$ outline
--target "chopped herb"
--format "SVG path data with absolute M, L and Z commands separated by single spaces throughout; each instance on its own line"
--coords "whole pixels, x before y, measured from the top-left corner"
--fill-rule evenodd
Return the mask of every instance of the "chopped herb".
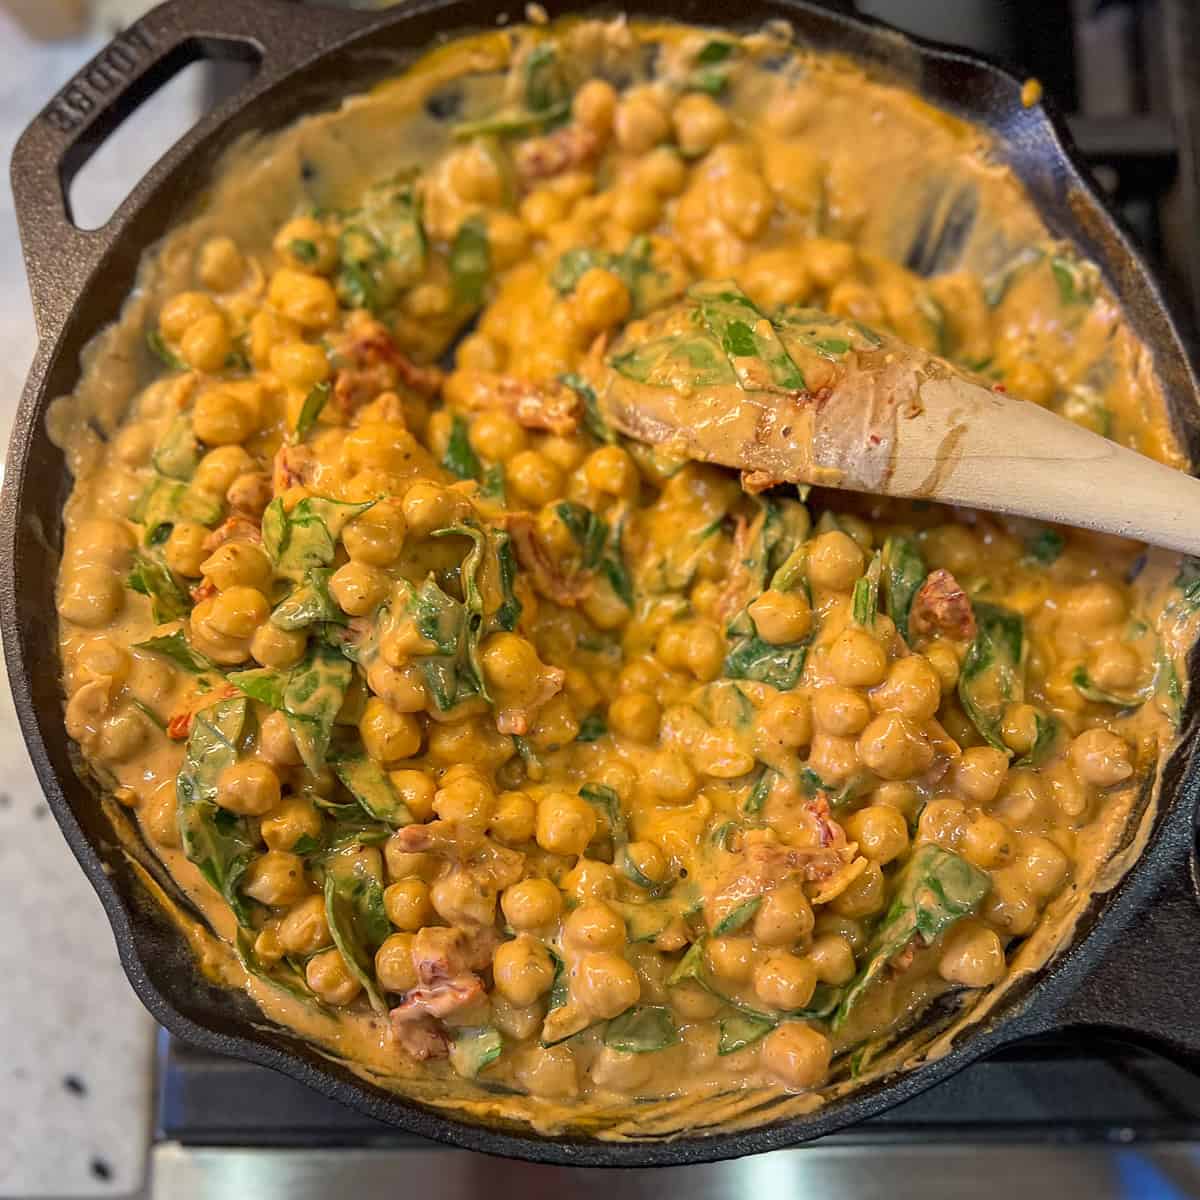
M 460 227 L 452 243 L 449 259 L 449 266 L 455 294 L 460 303 L 471 308 L 477 308 L 482 302 L 485 289 L 491 273 L 491 257 L 486 224 L 481 217 L 469 217 Z
M 1024 699 L 1024 623 L 1020 614 L 993 604 L 977 601 L 974 605 L 978 631 L 966 654 L 959 674 L 958 693 L 964 710 L 976 728 L 989 744 L 1007 754 L 1009 750 L 1000 735 L 1000 725 L 1006 705 Z
M 991 877 L 956 854 L 931 843 L 918 847 L 898 878 L 892 903 L 871 941 L 866 962 L 846 991 L 833 1017 L 832 1025 L 835 1031 L 841 1027 L 860 1000 L 882 980 L 893 963 L 914 940 L 927 946 L 959 920 L 975 912 L 991 888 Z
M 503 1050 L 503 1037 L 496 1028 L 488 1027 L 461 1028 L 454 1030 L 449 1055 L 451 1067 L 463 1078 L 474 1079 L 486 1068 L 499 1058 Z
M 724 1056 L 738 1051 L 756 1042 L 776 1028 L 777 1022 L 768 1018 L 761 1018 L 734 1011 L 732 1014 L 719 1018 L 719 1031 L 718 1054 Z
M 468 423 L 460 413 L 453 413 L 450 434 L 441 464 L 460 479 L 478 479 L 482 472 L 482 467 L 479 459 L 470 444 Z
M 721 40 L 710 40 L 700 49 L 695 58 L 696 64 L 710 65 L 723 62 L 735 53 L 737 46 L 733 42 Z
M 249 912 L 238 888 L 257 847 L 257 831 L 252 831 L 247 820 L 217 806 L 218 780 L 223 771 L 237 762 L 249 708 L 244 697 L 228 698 L 194 714 L 181 770 L 176 778 L 178 822 L 182 846 L 187 859 L 196 865 L 207 881 L 223 896 L 242 926 L 249 925 Z
M 657 1052 L 677 1043 L 680 1037 L 670 1010 L 663 1006 L 634 1006 L 607 1023 L 603 1037 L 606 1046 L 619 1052 L 637 1054 Z
M 316 244 L 309 239 L 295 238 L 290 241 L 288 245 L 289 252 L 298 261 L 308 265 L 315 263 L 318 257 L 318 250 Z
M 1072 684 L 1083 698 L 1094 703 L 1103 703 L 1126 709 L 1138 707 L 1154 695 L 1156 688 L 1153 682 L 1133 693 L 1124 694 L 1111 692 L 1100 688 L 1092 681 L 1085 668 L 1081 665 L 1075 668 L 1071 677 Z
M 131 700 L 132 705 L 141 712 L 162 732 L 166 732 L 167 724 L 165 720 L 151 707 L 136 697 L 132 697 Z
M 581 722 L 576 741 L 588 743 L 597 741 L 608 733 L 606 720 L 603 714 L 597 711 L 588 714 Z
M 377 821 L 381 821 L 396 829 L 414 823 L 412 814 L 393 786 L 387 774 L 377 762 L 366 756 L 336 758 L 332 764 L 333 770 L 346 789 L 351 793 L 367 815 Z
M 909 537 L 893 536 L 886 539 L 882 553 L 882 567 L 881 580 L 886 610 L 904 639 L 909 640 L 909 618 L 913 601 L 926 575 L 925 564 L 915 541 Z
M 266 668 L 252 669 L 230 674 L 227 680 L 247 696 L 283 713 L 305 766 L 316 775 L 324 768 L 335 717 L 340 709 L 353 674 L 353 666 L 335 650 L 319 642 L 311 645 L 305 659 L 291 668 L 283 671 Z
M 168 346 L 162 335 L 156 328 L 148 331 L 146 335 L 146 343 L 150 351 L 167 366 L 175 370 L 190 370 L 188 364 Z
M 129 588 L 151 599 L 154 622 L 160 624 L 179 619 L 187 615 L 191 608 L 190 597 L 177 581 L 171 571 L 163 564 L 142 554 L 135 554 L 130 572 L 126 581 Z
M 168 635 L 154 637 L 134 644 L 134 648 L 148 650 L 166 657 L 188 672 L 198 675 L 219 670 L 217 664 L 191 647 L 184 632 L 180 630 Z
M 602 784 L 588 783 L 579 789 L 579 796 L 597 807 L 604 813 L 607 821 L 609 834 L 617 846 L 624 845 L 628 840 L 628 828 L 618 793 L 612 787 Z
M 373 1008 L 377 1013 L 386 1014 L 388 1007 L 374 977 L 374 954 L 392 930 L 384 908 L 382 887 L 376 878 L 358 871 L 334 856 L 327 861 L 324 890 L 327 922 L 335 945 L 350 971 L 363 987 Z
M 762 895 L 749 898 L 737 906 L 723 917 L 713 928 L 713 936 L 723 936 L 735 933 L 741 929 L 753 919 L 762 903 Z
M 1063 536 L 1058 530 L 1051 528 L 1043 528 L 1026 541 L 1026 551 L 1029 557 L 1041 565 L 1046 566 L 1052 565 L 1060 556 L 1065 546 L 1065 540 Z
M 295 441 L 301 442 L 316 424 L 331 394 L 331 387 L 326 381 L 315 385 L 308 393 L 299 412 L 294 433 Z

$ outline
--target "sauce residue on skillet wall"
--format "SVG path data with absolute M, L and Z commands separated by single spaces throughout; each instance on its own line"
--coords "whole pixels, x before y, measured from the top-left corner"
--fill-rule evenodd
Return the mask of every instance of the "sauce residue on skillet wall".
M 75 475 L 58 601 L 68 722 L 131 854 L 209 973 L 374 1082 L 469 1118 L 625 1139 L 749 1125 L 805 1112 L 869 1077 L 932 1052 L 1064 942 L 1087 899 L 1140 844 L 1133 827 L 1173 738 L 1196 590 L 1190 565 L 1111 539 L 964 512 L 789 488 L 670 458 L 611 435 L 581 367 L 655 386 L 771 376 L 781 387 L 818 387 L 823 366 L 862 349 L 880 328 L 1164 462 L 1184 467 L 1150 363 L 1093 266 L 1047 235 L 1021 188 L 979 133 L 845 62 L 792 49 L 781 28 L 750 36 L 616 21 L 497 33 L 448 45 L 365 97 L 234 150 L 194 215 L 149 256 L 119 323 L 92 346 L 78 390 L 49 415 Z M 609 352 L 621 328 L 687 295 L 692 321 Z M 432 365 L 460 337 L 446 377 Z M 142 849 L 128 812 L 168 874 Z

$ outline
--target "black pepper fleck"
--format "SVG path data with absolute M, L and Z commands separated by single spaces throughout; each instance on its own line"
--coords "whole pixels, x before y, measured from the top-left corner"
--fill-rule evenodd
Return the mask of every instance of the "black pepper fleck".
M 98 1156 L 92 1158 L 89 1165 L 92 1176 L 97 1179 L 104 1181 L 110 1181 L 113 1177 L 113 1173 L 112 1168 L 106 1160 Z
M 69 1074 L 63 1077 L 62 1083 L 63 1087 L 69 1092 L 78 1096 L 82 1096 L 87 1094 L 87 1086 L 81 1078 L 73 1074 Z

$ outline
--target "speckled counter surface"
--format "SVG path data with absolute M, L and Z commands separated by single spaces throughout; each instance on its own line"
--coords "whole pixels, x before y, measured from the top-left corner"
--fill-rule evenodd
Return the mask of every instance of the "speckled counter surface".
M 41 795 L 22 743 L 6 679 L 0 689 L 0 1081 L 0 1196 L 122 1195 L 137 1192 L 143 1179 L 151 1119 L 153 1022 L 137 1001 L 118 964 L 113 938 L 96 897 L 73 859 Z M 100 44 L 98 36 L 50 46 L 32 43 L 0 12 L 0 159 L 7 173 L 13 142 L 32 115 Z M 6 445 L 35 337 L 9 190 L 0 187 L 0 439 Z M 110 178 L 96 182 L 119 196 L 128 190 L 129 176 L 114 163 Z

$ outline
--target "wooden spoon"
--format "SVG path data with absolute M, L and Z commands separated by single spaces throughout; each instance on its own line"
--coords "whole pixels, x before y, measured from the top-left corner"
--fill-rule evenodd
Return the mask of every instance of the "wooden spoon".
M 934 356 L 851 322 L 806 309 L 768 321 L 730 283 L 693 288 L 687 300 L 631 325 L 605 355 L 597 348 L 586 371 L 604 416 L 625 435 L 701 460 L 741 469 L 751 490 L 792 482 L 960 505 L 1101 531 L 1192 554 L 1200 554 L 1200 480 L 1139 454 L 1040 407 L 991 388 Z

